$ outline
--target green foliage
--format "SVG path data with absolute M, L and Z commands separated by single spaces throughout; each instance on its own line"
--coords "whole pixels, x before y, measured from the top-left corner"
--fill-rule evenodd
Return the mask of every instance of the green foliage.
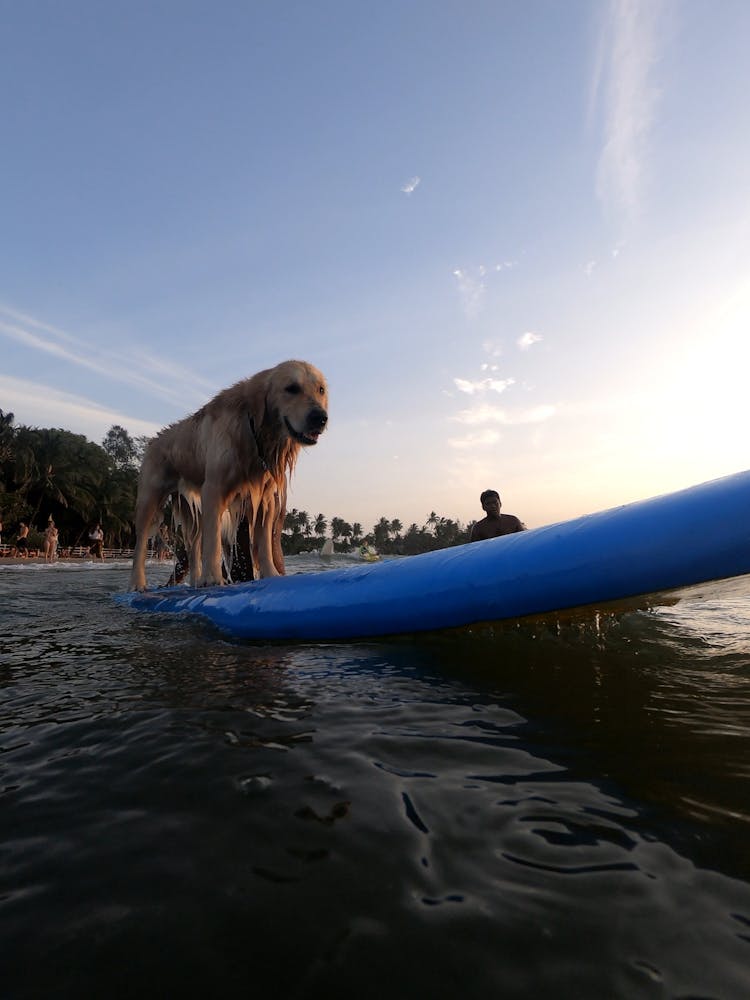
M 107 454 L 116 469 L 136 468 L 137 446 L 125 428 L 119 425 L 113 425 L 109 430 L 102 441 L 102 447 Z
M 52 428 L 33 428 L 22 425 L 13 427 L 13 415 L 0 413 L 0 508 L 6 532 L 21 519 L 28 521 L 32 531 L 42 531 L 51 515 L 59 529 L 61 545 L 77 545 L 93 523 L 101 521 L 107 545 L 127 546 L 133 543 L 133 517 L 138 474 L 133 463 L 137 448 L 123 428 L 113 427 L 104 440 L 111 446 L 109 450 L 67 430 Z
M 331 519 L 331 535 L 335 543 L 336 551 L 350 551 L 363 543 L 372 545 L 383 555 L 410 555 L 466 543 L 470 540 L 471 525 L 463 526 L 457 521 L 444 518 L 432 511 L 423 527 L 413 523 L 404 534 L 401 520 L 380 517 L 369 534 L 362 536 L 362 525 L 356 522 L 351 525 L 336 516 Z M 294 510 L 288 514 L 282 538 L 282 547 L 285 554 L 294 554 L 314 548 L 320 549 L 328 524 L 322 513 L 313 519 L 315 533 L 318 537 L 314 540 L 307 539 L 294 527 L 307 514 L 303 511 Z
M 14 433 L 13 425 L 14 421 L 14 413 L 5 413 L 0 408 L 0 466 L 4 463 L 9 460 L 12 454 L 12 445 Z
M 315 517 L 313 529 L 316 535 L 322 538 L 325 536 L 327 530 L 328 524 L 326 519 L 322 513 L 318 513 Z

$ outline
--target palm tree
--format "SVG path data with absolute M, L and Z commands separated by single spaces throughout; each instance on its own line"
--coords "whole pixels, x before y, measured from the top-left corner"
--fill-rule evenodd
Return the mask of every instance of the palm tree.
M 428 517 L 426 523 L 428 525 L 433 529 L 433 532 L 435 532 L 438 522 L 439 518 L 436 512 L 432 511 Z
M 403 539 L 403 550 L 406 554 L 410 555 L 427 550 L 431 537 L 423 526 L 420 528 L 414 521 L 407 530 Z
M 373 528 L 373 534 L 374 542 L 377 548 L 382 549 L 388 545 L 390 528 L 390 521 L 382 516 Z
M 325 536 L 328 527 L 326 519 L 322 513 L 318 513 L 315 518 L 314 525 L 314 531 L 317 536 L 321 537 Z
M 352 526 L 352 533 L 351 540 L 353 544 L 360 544 L 362 537 L 362 526 L 359 522 L 354 522 Z
M 352 525 L 345 521 L 344 520 L 341 530 L 341 534 L 347 544 L 350 548 L 353 531 Z
M 15 459 L 16 479 L 34 508 L 31 520 L 35 521 L 42 507 L 68 508 L 72 500 L 87 502 L 95 500 L 95 496 L 82 496 L 85 492 L 82 482 L 86 478 L 89 455 L 84 455 L 85 438 L 60 430 L 23 428 L 18 436 Z
M 293 535 L 300 535 L 300 512 L 295 508 L 293 508 L 286 513 L 284 524 L 284 528 Z
M 14 447 L 13 471 L 15 491 L 23 496 L 31 511 L 30 524 L 34 524 L 42 511 L 54 517 L 62 533 L 82 533 L 87 523 L 102 517 L 101 505 L 106 497 L 106 483 L 110 468 L 109 458 L 102 448 L 79 435 L 60 429 L 35 429 L 24 427 L 17 432 Z

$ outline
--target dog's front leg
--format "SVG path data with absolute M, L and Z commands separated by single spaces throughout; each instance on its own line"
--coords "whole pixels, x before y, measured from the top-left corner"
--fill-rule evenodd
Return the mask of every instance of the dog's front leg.
M 222 584 L 221 559 L 221 518 L 226 508 L 226 499 L 220 495 L 219 491 L 209 483 L 205 483 L 201 492 L 202 522 L 201 534 L 202 540 L 202 568 L 200 586 L 209 586 Z
M 271 577 L 281 575 L 274 564 L 274 550 L 273 535 L 275 516 L 273 505 L 263 504 L 256 522 L 258 536 L 257 544 L 258 567 L 261 578 Z
M 286 515 L 286 501 L 287 493 L 285 483 L 284 487 L 275 492 L 274 499 L 273 517 L 271 542 L 272 548 L 272 557 L 273 563 L 279 575 L 285 575 L 285 566 L 283 553 L 281 543 L 281 536 Z

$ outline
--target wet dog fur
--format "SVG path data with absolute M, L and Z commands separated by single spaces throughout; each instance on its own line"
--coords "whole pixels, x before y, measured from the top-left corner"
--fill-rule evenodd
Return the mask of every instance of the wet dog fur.
M 286 509 L 287 484 L 301 447 L 314 445 L 328 422 L 328 392 L 323 373 L 307 362 L 291 360 L 258 373 L 224 390 L 192 415 L 162 430 L 146 449 L 140 472 L 135 516 L 136 538 L 130 582 L 131 590 L 146 589 L 145 565 L 148 542 L 164 505 L 170 496 L 188 548 L 191 586 L 209 586 L 222 583 L 222 529 L 236 532 L 241 517 L 247 517 L 252 538 L 253 559 L 261 578 L 285 573 L 280 536 Z

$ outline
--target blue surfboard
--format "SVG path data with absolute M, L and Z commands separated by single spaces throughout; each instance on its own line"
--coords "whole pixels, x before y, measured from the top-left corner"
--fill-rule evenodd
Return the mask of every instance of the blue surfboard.
M 241 638 L 310 640 L 345 639 L 419 632 L 518 617 L 649 594 L 702 582 L 750 573 L 750 470 L 680 491 L 524 532 L 419 555 L 324 572 L 287 576 L 219 587 L 192 589 L 181 587 L 115 595 L 118 601 L 140 611 L 204 616 L 225 633 Z

